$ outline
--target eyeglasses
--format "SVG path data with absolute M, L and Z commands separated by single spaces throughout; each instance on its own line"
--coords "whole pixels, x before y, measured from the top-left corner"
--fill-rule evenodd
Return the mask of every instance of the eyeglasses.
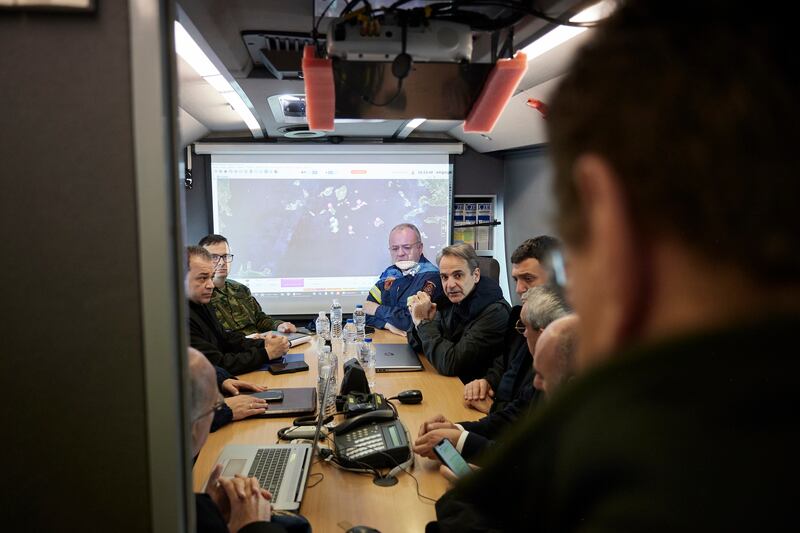
M 221 411 L 224 406 L 226 405 L 223 397 L 220 396 L 214 404 L 211 409 L 205 411 L 194 419 L 198 420 L 208 415 L 208 414 L 215 413 Z
M 406 245 L 396 246 L 391 246 L 388 248 L 390 252 L 395 253 L 399 252 L 401 248 L 404 252 L 408 253 L 415 247 L 421 243 L 420 241 L 414 242 L 416 243 Z
M 518 319 L 515 324 L 514 328 L 519 334 L 524 335 L 527 326 L 520 320 L 522 319 Z M 542 331 L 543 328 L 540 328 L 533 326 L 530 328 L 534 331 Z
M 218 263 L 222 260 L 227 263 L 231 263 L 235 255 L 231 254 L 227 254 L 221 255 L 213 254 L 211 255 L 213 263 L 217 264 Z

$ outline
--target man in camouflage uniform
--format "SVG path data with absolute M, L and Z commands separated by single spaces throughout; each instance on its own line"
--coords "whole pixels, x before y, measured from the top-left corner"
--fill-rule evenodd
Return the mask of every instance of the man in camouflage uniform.
M 420 291 L 426 292 L 434 302 L 443 295 L 438 268 L 426 259 L 422 253 L 423 247 L 419 230 L 414 225 L 405 223 L 395 226 L 391 231 L 389 237 L 389 250 L 393 264 L 384 271 L 377 282 L 371 289 L 364 307 L 367 317 L 367 324 L 405 336 L 406 332 L 412 328 L 412 323 L 408 308 L 408 298 Z
M 211 255 L 214 262 L 215 270 L 213 281 L 214 287 L 211 302 L 218 320 L 225 330 L 237 332 L 246 335 L 261 333 L 276 330 L 282 332 L 293 332 L 297 329 L 292 323 L 279 321 L 265 314 L 257 301 L 252 295 L 248 287 L 243 284 L 227 279 L 229 272 L 229 266 L 233 259 L 227 239 L 223 235 L 209 234 L 200 240 L 199 245 L 205 248 Z

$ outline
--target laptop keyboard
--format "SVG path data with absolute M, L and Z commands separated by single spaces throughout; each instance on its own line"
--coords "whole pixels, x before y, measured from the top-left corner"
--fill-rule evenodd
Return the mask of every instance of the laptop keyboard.
M 291 451 L 289 448 L 263 448 L 258 450 L 250 470 L 248 476 L 255 476 L 258 480 L 262 488 L 266 488 L 272 495 L 272 502 L 277 501 L 278 497 L 278 492 L 287 464 Z

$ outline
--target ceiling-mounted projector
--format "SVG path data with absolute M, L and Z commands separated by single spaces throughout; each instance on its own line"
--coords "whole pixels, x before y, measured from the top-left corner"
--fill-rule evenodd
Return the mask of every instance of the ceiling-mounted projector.
M 374 11 L 368 6 L 358 11 L 346 11 L 331 23 L 327 32 L 325 46 L 306 46 L 303 60 L 303 73 L 306 92 L 308 124 L 312 130 L 333 130 L 335 118 L 364 119 L 398 119 L 421 118 L 437 120 L 465 120 L 464 131 L 486 132 L 491 130 L 527 68 L 527 62 L 522 52 L 510 57 L 513 50 L 513 31 L 509 30 L 506 58 L 486 63 L 472 63 L 473 30 L 469 24 L 444 19 L 453 16 L 453 11 L 445 6 L 405 10 L 393 6 Z M 498 57 L 493 38 L 492 58 Z
M 345 20 L 337 19 L 330 25 L 326 40 L 328 56 L 351 61 L 391 61 L 404 51 L 412 57 L 415 62 L 471 62 L 473 33 L 468 25 L 449 21 L 429 20 L 416 24 L 403 24 L 398 16 L 387 14 L 383 24 L 359 24 L 358 20 L 353 18 Z

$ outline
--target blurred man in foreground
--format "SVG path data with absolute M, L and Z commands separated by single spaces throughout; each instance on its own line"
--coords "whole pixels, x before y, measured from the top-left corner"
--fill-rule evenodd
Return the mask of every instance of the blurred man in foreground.
M 560 231 L 566 245 L 571 303 L 580 317 L 581 375 L 509 440 L 495 446 L 484 467 L 437 501 L 438 529 L 452 531 L 521 528 L 552 531 L 776 531 L 795 521 L 795 495 L 800 437 L 796 424 L 797 332 L 800 327 L 800 219 L 797 215 L 796 127 L 800 120 L 800 65 L 794 52 L 794 32 L 789 17 L 758 17 L 747 9 L 717 0 L 696 3 L 681 17 L 669 2 L 629 0 L 596 29 L 555 91 L 547 122 L 554 167 Z

